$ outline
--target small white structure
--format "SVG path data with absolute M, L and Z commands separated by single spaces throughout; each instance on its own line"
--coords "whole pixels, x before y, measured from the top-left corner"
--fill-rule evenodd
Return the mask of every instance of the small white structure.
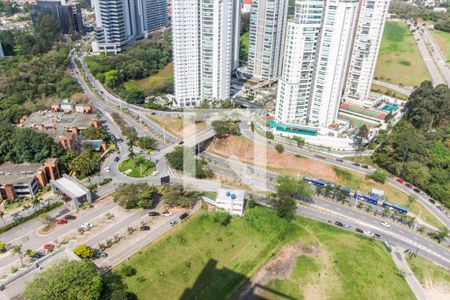
M 384 199 L 384 191 L 378 189 L 372 188 L 370 195 L 371 193 L 371 195 L 381 199 Z
M 222 189 L 222 188 L 217 191 L 216 207 L 223 209 L 227 212 L 232 215 L 237 215 L 242 216 L 244 209 L 244 202 L 245 191 L 241 190 Z

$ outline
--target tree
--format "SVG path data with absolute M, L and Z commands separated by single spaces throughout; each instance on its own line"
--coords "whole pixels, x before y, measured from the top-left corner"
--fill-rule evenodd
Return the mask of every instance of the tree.
M 79 156 L 75 157 L 69 164 L 69 170 L 83 177 L 89 176 L 93 174 L 97 170 L 99 163 L 100 159 L 100 155 L 92 150 L 90 147 L 86 147 Z
M 6 243 L 1 241 L 0 242 L 0 253 L 4 253 L 6 250 Z
M 119 71 L 117 70 L 111 70 L 104 73 L 104 81 L 106 86 L 114 89 L 119 82 Z
M 195 158 L 193 150 L 190 148 L 181 146 L 177 146 L 172 152 L 166 154 L 165 156 L 169 164 L 172 168 L 186 173 L 197 178 L 205 178 L 211 175 L 211 171 L 206 168 L 206 162 Z
M 146 137 L 148 136 L 144 137 L 139 137 L 137 143 L 138 146 L 143 149 L 148 150 L 154 150 L 157 148 L 157 144 L 158 144 L 156 140 L 150 137 Z
M 279 216 L 283 218 L 290 219 L 294 218 L 296 207 L 297 207 L 295 199 L 305 199 L 311 197 L 312 192 L 309 188 L 308 184 L 304 181 L 288 175 L 282 175 L 277 178 L 276 195 L 275 193 L 274 205 L 276 209 Z
M 160 197 L 160 195 L 158 191 L 155 187 L 147 185 L 146 183 L 138 183 L 134 184 L 125 184 L 120 186 L 116 191 L 113 196 L 113 201 L 123 207 L 127 209 L 142 208 L 150 208 L 154 206 L 157 202 Z
M 23 265 L 23 259 L 24 255 L 23 251 L 22 246 L 21 244 L 17 244 L 12 247 L 11 252 L 14 256 L 16 253 L 19 257 L 21 262 L 21 265 Z
M 91 300 L 100 299 L 100 295 L 102 287 L 102 282 L 101 277 L 94 267 L 92 262 L 87 260 L 75 261 L 61 260 L 51 265 L 41 272 L 36 274 L 35 278 L 31 282 L 26 285 L 23 295 L 25 299 L 34 300 L 61 299 L 82 299 Z
M 98 127 L 90 127 L 80 131 L 80 135 L 86 138 L 86 139 L 95 140 L 106 140 L 107 136 L 108 138 L 108 134 L 107 132 L 104 128 Z
M 74 248 L 73 252 L 81 258 L 84 259 L 88 259 L 93 257 L 94 255 L 94 250 L 89 246 L 85 244 L 81 244 Z
M 121 127 L 121 131 L 123 135 L 127 137 L 128 140 L 132 141 L 133 145 L 135 143 L 138 138 L 137 132 L 135 128 L 130 126 L 121 126 L 119 124 L 119 127 Z
M 176 206 L 185 208 L 189 208 L 193 207 L 196 202 L 200 197 L 200 195 L 198 192 L 185 190 L 183 185 L 179 184 L 168 185 L 164 186 L 162 193 L 163 195 L 161 199 L 167 207 L 173 207 L 177 207 Z
M 433 232 L 429 233 L 430 237 L 431 237 L 437 240 L 439 244 L 442 240 L 443 240 L 448 236 L 449 230 L 448 228 L 444 226 L 438 231 Z
M 275 145 L 275 149 L 279 154 L 280 152 L 280 154 L 284 152 L 284 146 L 281 144 L 277 144 Z
M 127 102 L 133 104 L 144 104 L 145 100 L 145 96 L 143 92 L 138 90 L 136 90 L 128 93 L 125 99 L 126 99 Z
M 217 120 L 212 122 L 212 126 L 216 133 L 216 137 L 222 138 L 231 135 L 240 135 L 240 129 L 237 123 L 233 121 L 229 120 Z
M 366 125 L 364 123 L 358 130 L 358 132 L 356 136 L 354 137 L 353 144 L 356 151 L 357 152 L 361 154 L 363 152 L 364 148 L 365 142 L 368 138 L 369 131 Z
M 370 176 L 370 178 L 376 181 L 384 184 L 388 177 L 387 173 L 380 169 L 375 170 Z
M 133 142 L 132 140 L 128 140 L 127 144 L 128 148 L 128 155 L 130 159 L 132 159 L 136 156 L 134 152 L 133 146 Z
M 136 270 L 136 269 L 129 265 L 124 265 L 119 271 L 120 275 L 124 276 L 125 277 L 129 277 L 133 276 L 137 273 Z
M 267 131 L 266 134 L 266 138 L 269 139 L 274 140 L 274 134 L 271 132 Z
M 301 147 L 305 145 L 305 140 L 303 138 L 296 136 L 295 137 L 294 135 L 293 140 L 296 141 L 298 147 Z
M 219 224 L 223 226 L 227 226 L 231 221 L 231 215 L 225 211 L 220 209 L 216 209 L 214 213 L 212 214 L 212 218 L 214 222 Z

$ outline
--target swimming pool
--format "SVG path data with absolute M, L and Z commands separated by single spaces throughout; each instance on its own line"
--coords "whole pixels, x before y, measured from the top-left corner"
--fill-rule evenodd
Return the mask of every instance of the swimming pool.
M 382 109 L 383 111 L 392 112 L 397 110 L 399 106 L 400 105 L 394 104 L 389 103 L 389 104 L 384 105 Z

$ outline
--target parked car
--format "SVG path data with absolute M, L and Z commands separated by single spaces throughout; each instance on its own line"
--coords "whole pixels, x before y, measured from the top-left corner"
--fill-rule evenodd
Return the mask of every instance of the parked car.
M 146 225 L 144 225 L 140 227 L 140 231 L 149 231 L 150 230 L 150 226 Z
M 421 190 L 420 192 L 420 189 L 416 188 L 413 188 L 413 189 L 415 192 L 420 194 Z
M 356 162 L 351 165 L 353 165 L 359 167 L 360 165 L 360 164 Z
M 69 222 L 67 220 L 63 219 L 57 219 L 56 221 L 56 225 L 57 224 L 63 225 L 61 224 L 66 224 Z
M 182 216 L 181 214 L 179 218 L 181 219 L 179 220 L 183 220 L 188 217 L 189 213 L 188 215 L 188 212 L 183 213 Z
M 162 215 L 158 212 L 152 211 L 148 213 L 148 216 L 158 216 Z
M 177 224 L 179 222 L 175 220 L 172 220 L 170 223 L 171 226 L 173 226 Z
M 104 258 L 108 257 L 108 254 L 105 252 L 96 252 L 95 255 L 96 258 Z
M 182 145 L 184 144 L 184 141 L 181 141 L 177 144 Z
M 398 178 L 395 180 L 401 184 L 404 184 L 405 181 L 403 179 L 399 178 Z
M 365 230 L 364 229 L 363 234 L 369 237 L 373 237 L 375 235 L 373 233 L 367 230 Z
M 344 225 L 344 229 L 345 228 L 349 230 L 352 230 L 353 228 L 353 226 L 349 225 Z
M 108 167 L 107 167 L 104 169 L 106 173 L 109 173 L 110 172 L 110 168 Z
M 343 163 L 345 161 L 342 159 L 337 158 L 336 161 L 339 162 Z
M 342 227 L 345 225 L 343 223 L 339 221 L 335 221 L 334 224 L 337 226 Z
M 359 233 L 364 233 L 364 231 L 362 229 L 358 228 L 356 228 L 355 231 Z
M 157 171 L 152 172 L 151 175 L 151 176 L 155 176 L 159 174 L 160 172 L 156 170 Z
M 167 217 L 169 217 L 173 215 L 172 212 L 168 211 L 166 211 L 162 213 L 162 216 Z
M 381 239 L 381 235 L 377 233 L 374 233 L 374 236 L 379 239 Z
M 80 227 L 85 230 L 89 230 L 93 228 L 93 225 L 89 223 L 85 223 L 80 226 Z
M 120 160 L 120 157 L 118 156 L 114 158 L 114 161 L 117 162 Z
M 65 215 L 64 218 L 66 220 L 75 220 L 76 218 L 76 216 L 72 215 Z
M 412 188 L 414 187 L 410 184 L 409 183 L 405 183 L 406 186 L 411 189 Z
M 45 243 L 47 244 L 44 244 L 43 248 L 46 250 L 53 250 L 55 246 L 56 245 L 49 243 Z
M 390 228 L 391 226 L 389 223 L 382 221 L 381 220 L 380 224 L 385 227 Z
M 437 205 L 437 207 L 440 211 L 444 211 L 444 207 L 440 206 L 442 205 Z
M 367 169 L 369 169 L 369 166 L 367 165 L 363 165 L 360 167 Z

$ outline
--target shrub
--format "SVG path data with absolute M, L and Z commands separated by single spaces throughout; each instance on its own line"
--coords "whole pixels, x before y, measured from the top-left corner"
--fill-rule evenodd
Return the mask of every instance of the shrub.
M 280 153 L 280 154 L 284 152 L 284 146 L 280 144 L 278 144 L 275 146 L 275 150 L 279 153 Z
M 384 183 L 387 179 L 388 176 L 387 173 L 382 170 L 376 170 L 369 176 L 370 178 L 377 182 Z
M 121 275 L 125 277 L 129 277 L 133 276 L 137 273 L 136 269 L 131 266 L 127 265 L 126 265 L 122 267 L 119 272 L 120 274 Z
M 81 244 L 74 248 L 73 252 L 81 258 L 84 259 L 88 259 L 93 257 L 94 255 L 94 250 L 89 246 L 85 244 Z
M 214 222 L 219 224 L 223 226 L 227 226 L 231 221 L 231 215 L 224 211 L 218 209 L 213 213 L 212 218 Z

